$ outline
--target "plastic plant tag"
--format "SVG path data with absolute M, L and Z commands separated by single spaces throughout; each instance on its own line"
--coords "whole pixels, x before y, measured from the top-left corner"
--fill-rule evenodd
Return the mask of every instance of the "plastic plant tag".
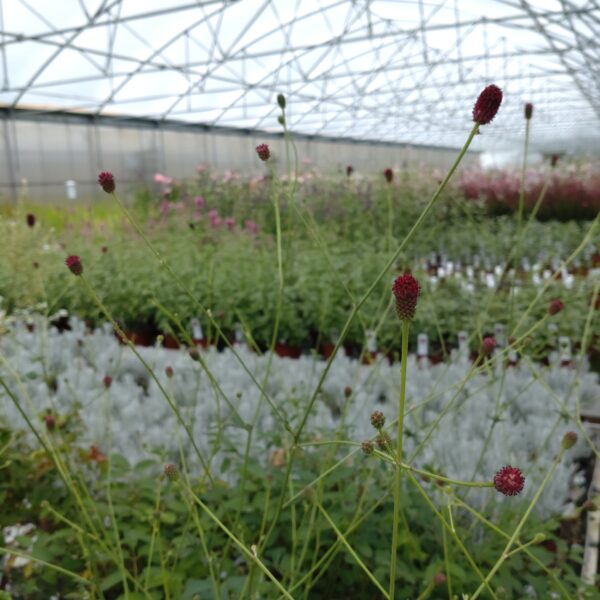
M 374 330 L 366 330 L 366 347 L 369 352 L 373 353 L 377 352 L 377 345 L 376 334 Z
M 566 336 L 561 336 L 558 338 L 559 354 L 561 364 L 565 365 L 570 363 L 572 359 L 572 352 L 571 341 L 570 337 Z
M 417 340 L 417 357 L 427 357 L 429 353 L 428 342 L 428 337 L 426 333 L 419 333 Z
M 203 338 L 203 333 L 201 325 L 199 320 L 195 318 L 190 321 L 190 325 L 192 330 L 192 335 L 193 339 L 198 340 L 204 339 Z
M 506 341 L 505 326 L 499 323 L 494 325 L 494 335 L 498 348 L 502 348 L 506 346 Z

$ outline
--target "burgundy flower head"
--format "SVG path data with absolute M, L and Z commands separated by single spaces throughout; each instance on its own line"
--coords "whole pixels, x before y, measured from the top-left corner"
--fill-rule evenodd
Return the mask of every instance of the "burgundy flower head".
M 508 465 L 499 470 L 494 477 L 494 485 L 497 491 L 508 496 L 513 496 L 519 494 L 524 488 L 525 479 L 520 469 Z
M 79 276 L 83 273 L 83 266 L 79 257 L 80 256 L 72 255 L 65 260 L 66 265 L 74 275 Z
M 261 144 L 256 147 L 256 151 L 259 158 L 263 161 L 267 161 L 270 157 L 271 156 L 269 146 L 266 144 Z
M 388 183 L 391 183 L 393 180 L 393 170 L 390 168 L 386 168 L 383 173 L 385 178 Z
M 524 107 L 524 115 L 526 120 L 530 120 L 532 118 L 533 110 L 533 105 L 531 102 L 527 102 Z
M 501 90 L 498 86 L 492 84 L 486 87 L 480 94 L 473 108 L 473 121 L 482 125 L 490 123 L 496 115 L 503 99 L 503 94 Z
M 480 348 L 480 354 L 487 356 L 491 355 L 495 348 L 496 348 L 497 344 L 496 340 L 493 337 L 489 336 L 488 337 L 484 337 L 481 343 Z
M 34 227 L 36 222 L 36 218 L 34 214 L 30 213 L 26 215 L 26 222 L 29 227 L 32 228 Z
M 557 154 L 552 154 L 551 157 L 551 167 L 555 167 L 557 164 L 559 158 Z
M 55 429 L 56 423 L 55 417 L 51 414 L 47 414 L 44 418 L 44 420 L 46 427 L 48 431 L 52 431 Z
M 106 389 L 110 388 L 110 387 L 112 383 L 112 377 L 108 375 L 106 375 L 103 379 L 103 383 Z
M 104 191 L 109 194 L 115 191 L 116 187 L 113 174 L 110 172 L 101 172 L 98 178 L 98 182 Z
M 552 316 L 556 315 L 564 309 L 564 305 L 562 301 L 559 299 L 554 299 L 550 304 L 548 308 L 548 313 Z
M 172 378 L 174 374 L 174 371 L 172 367 L 171 366 L 167 366 L 165 369 L 165 373 L 168 378 Z
M 407 273 L 395 279 L 392 289 L 396 302 L 396 311 L 400 320 L 412 320 L 415 315 L 417 300 L 420 293 L 420 287 L 418 282 L 411 274 Z
M 353 166 L 352 165 L 348 165 L 346 168 L 346 172 L 347 176 L 351 176 L 354 170 Z

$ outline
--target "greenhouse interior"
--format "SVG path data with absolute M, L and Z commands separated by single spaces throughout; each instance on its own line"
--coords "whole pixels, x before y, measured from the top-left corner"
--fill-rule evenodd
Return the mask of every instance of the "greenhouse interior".
M 600 599 L 600 8 L 597 0 L 144 0 L 0 1 L 0 600 L 501 600 Z

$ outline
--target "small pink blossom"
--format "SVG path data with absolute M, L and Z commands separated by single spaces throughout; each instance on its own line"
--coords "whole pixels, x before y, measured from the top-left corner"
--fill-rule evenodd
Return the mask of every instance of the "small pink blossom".
M 203 197 L 201 196 L 196 196 L 194 200 L 194 203 L 197 210 L 202 210 L 205 206 L 205 201 Z
M 230 231 L 234 230 L 236 225 L 236 222 L 234 217 L 228 217 L 223 220 L 223 222 L 227 227 Z
M 161 184 L 164 185 L 170 185 L 173 183 L 173 179 L 171 177 L 164 175 L 160 173 L 156 173 L 153 178 L 155 183 Z
M 252 220 L 246 220 L 245 223 L 245 229 L 252 234 L 255 235 L 258 233 L 258 226 L 256 222 Z
M 211 227 L 216 228 L 220 227 L 222 223 L 222 219 L 219 215 L 217 210 L 216 209 L 212 209 L 212 210 L 208 212 L 208 217 L 210 221 Z

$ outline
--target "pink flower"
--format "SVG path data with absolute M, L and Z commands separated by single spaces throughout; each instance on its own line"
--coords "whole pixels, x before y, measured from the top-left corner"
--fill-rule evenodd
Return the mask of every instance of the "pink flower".
M 164 185 L 170 185 L 174 182 L 172 178 L 162 174 L 158 173 L 156 173 L 153 178 L 156 183 Z
M 245 229 L 252 234 L 255 235 L 258 233 L 258 226 L 256 222 L 252 220 L 246 220 L 245 223 Z
M 203 197 L 201 196 L 196 196 L 194 200 L 194 203 L 197 210 L 202 210 L 205 206 L 205 201 Z
M 222 219 L 219 215 L 217 209 L 213 209 L 208 212 L 208 217 L 213 228 L 218 228 L 222 223 Z
M 235 218 L 231 217 L 228 217 L 223 220 L 223 222 L 227 227 L 230 231 L 231 231 L 235 228 L 236 224 Z
M 196 170 L 198 173 L 202 173 L 206 171 L 207 167 L 203 164 L 199 164 L 198 166 L 197 164 Z

